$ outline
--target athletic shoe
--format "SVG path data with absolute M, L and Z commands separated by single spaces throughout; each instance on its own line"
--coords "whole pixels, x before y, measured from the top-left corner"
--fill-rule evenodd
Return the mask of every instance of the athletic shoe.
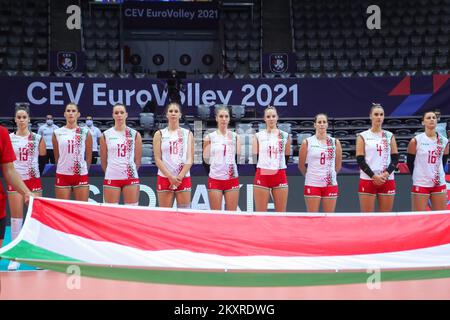
M 20 265 L 20 263 L 16 261 L 10 261 L 7 268 L 10 271 L 15 271 L 19 269 Z

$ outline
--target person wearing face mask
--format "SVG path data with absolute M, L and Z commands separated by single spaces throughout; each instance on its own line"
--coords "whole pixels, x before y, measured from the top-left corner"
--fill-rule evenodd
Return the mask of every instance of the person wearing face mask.
M 89 116 L 86 117 L 86 125 L 90 132 L 92 137 L 92 164 L 96 164 L 99 154 L 99 146 L 100 138 L 102 134 L 99 128 L 94 125 L 93 122 L 93 117 L 89 115 Z
M 55 164 L 54 150 L 53 149 L 52 138 L 54 130 L 58 129 L 59 127 L 53 123 L 53 116 L 49 114 L 46 117 L 46 124 L 40 126 L 38 130 L 38 134 L 41 135 L 44 139 L 46 147 L 46 156 L 39 156 L 39 170 L 41 174 L 44 170 L 47 163 Z

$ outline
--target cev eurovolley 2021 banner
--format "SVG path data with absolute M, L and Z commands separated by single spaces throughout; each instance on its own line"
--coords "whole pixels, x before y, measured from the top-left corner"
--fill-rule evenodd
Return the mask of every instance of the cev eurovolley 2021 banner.
M 214 211 L 181 210 L 105 205 L 41 198 L 35 198 L 31 200 L 25 224 L 18 238 L 0 250 L 0 257 L 15 260 L 42 268 L 64 272 L 71 266 L 79 266 L 81 275 L 113 279 L 159 283 L 228 286 L 300 286 L 367 282 L 367 272 L 379 271 L 383 281 L 442 278 L 450 277 L 450 215 L 449 211 L 426 213 L 329 214 L 256 213 L 248 214 Z
M 264 108 L 270 105 L 277 107 L 281 117 L 312 117 L 321 112 L 325 112 L 331 117 L 367 117 L 372 102 L 380 103 L 385 107 L 386 116 L 405 116 L 421 114 L 426 110 L 439 107 L 443 115 L 450 115 L 450 74 L 413 77 L 330 78 L 250 79 L 203 79 L 199 80 L 185 79 L 180 94 L 183 106 L 183 112 L 188 115 L 196 115 L 198 104 L 208 104 L 243 105 L 249 108 L 255 108 L 257 116 L 262 116 Z M 136 117 L 141 111 L 142 106 L 151 101 L 156 102 L 158 112 L 162 113 L 168 100 L 165 81 L 158 79 L 85 78 L 59 77 L 0 77 L 0 91 L 3 106 L 0 110 L 0 117 L 13 117 L 14 102 L 26 102 L 30 103 L 32 117 L 42 117 L 49 113 L 58 116 L 63 114 L 64 106 L 71 101 L 79 104 L 82 115 L 90 114 L 96 117 L 111 117 L 112 107 L 115 103 L 124 103 L 128 108 L 129 116 Z

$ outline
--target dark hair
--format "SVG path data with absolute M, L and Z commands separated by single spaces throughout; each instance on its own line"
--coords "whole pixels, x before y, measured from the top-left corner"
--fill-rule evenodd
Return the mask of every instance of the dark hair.
M 371 115 L 374 109 L 379 108 L 381 108 L 384 112 L 384 110 L 383 106 L 379 103 L 372 103 L 372 108 L 371 106 L 370 112 L 369 114 Z
M 434 113 L 437 119 L 436 111 L 434 110 L 430 110 L 425 112 L 424 112 L 422 116 L 422 120 L 421 118 L 422 122 L 425 118 L 426 114 L 430 113 Z
M 14 115 L 16 116 L 18 111 L 25 111 L 27 114 L 29 118 L 30 116 L 30 111 L 28 106 L 24 105 L 18 105 L 15 107 L 15 111 Z
M 168 114 L 167 113 L 171 105 L 176 105 L 178 107 L 180 114 L 182 113 L 181 106 L 178 102 L 173 101 L 171 102 L 170 102 L 166 105 L 164 114 Z
M 78 112 L 79 112 L 79 108 L 77 104 L 73 102 L 71 102 L 67 104 L 65 108 L 65 110 L 66 110 L 68 106 L 75 106 Z
M 328 115 L 325 113 L 318 113 L 314 118 L 314 123 L 316 123 L 319 116 L 321 116 L 321 115 L 326 117 L 327 123 L 328 121 Z
M 126 113 L 127 111 L 125 104 L 121 103 L 117 103 L 115 104 L 114 104 L 112 109 L 114 110 L 114 108 L 120 106 L 124 108 Z

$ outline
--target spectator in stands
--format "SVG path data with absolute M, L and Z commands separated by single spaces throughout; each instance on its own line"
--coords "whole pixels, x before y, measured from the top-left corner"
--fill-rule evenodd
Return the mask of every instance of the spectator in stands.
M 230 112 L 227 106 L 221 106 L 216 111 L 217 130 L 207 135 L 204 140 L 203 152 L 204 162 L 209 173 L 208 184 L 208 196 L 211 210 L 222 210 L 222 197 L 225 197 L 225 210 L 236 211 L 237 209 L 239 197 L 239 183 L 236 159 L 240 154 L 240 139 L 236 133 L 227 129 L 230 121 Z
M 254 135 L 252 145 L 252 151 L 255 161 L 253 163 L 257 162 L 257 168 L 254 180 L 254 198 L 256 211 L 267 211 L 267 206 L 271 192 L 274 202 L 276 212 L 286 212 L 288 193 L 288 184 L 285 169 L 290 153 L 291 139 L 287 133 L 277 128 L 278 114 L 274 106 L 268 106 L 264 112 L 264 120 L 266 124 L 266 129 L 262 130 Z
M 99 156 L 99 152 L 98 151 L 100 138 L 102 134 L 99 128 L 94 125 L 93 121 L 93 117 L 89 114 L 86 118 L 86 126 L 87 126 L 92 137 L 92 163 L 96 165 L 98 157 Z
M 437 131 L 438 118 L 434 110 L 423 114 L 422 123 L 426 132 L 416 135 L 409 143 L 407 153 L 407 162 L 409 170 L 412 173 L 413 185 L 411 193 L 412 197 L 412 211 L 425 211 L 430 197 L 432 210 L 445 210 L 447 207 L 447 193 L 444 168 L 446 166 L 449 152 L 448 139 Z
M 171 102 L 167 105 L 165 114 L 168 120 L 168 126 L 161 130 L 156 131 L 153 140 L 155 162 L 158 168 L 157 187 L 158 202 L 160 207 L 172 207 L 175 197 L 178 208 L 189 208 L 191 200 L 191 188 L 190 169 L 193 163 L 194 149 L 193 135 L 191 131 L 180 127 L 181 107 L 179 103 L 175 102 Z
M 328 116 L 322 112 L 315 116 L 314 126 L 316 131 L 314 135 L 306 139 L 301 145 L 299 153 L 299 161 L 298 166 L 300 171 L 305 177 L 305 181 L 304 194 L 306 206 L 308 212 L 319 212 L 321 201 L 324 212 L 334 212 L 338 195 L 338 191 L 337 172 L 341 170 L 342 152 L 340 141 L 327 135 L 328 123 Z
M 113 112 L 114 126 L 104 132 L 100 139 L 100 144 L 101 162 L 102 168 L 105 172 L 105 178 L 103 186 L 104 202 L 107 203 L 119 204 L 121 194 L 123 194 L 124 204 L 137 206 L 139 202 L 140 182 L 138 174 L 138 170 L 141 164 L 142 152 L 142 139 L 140 133 L 126 125 L 126 120 L 128 116 L 125 105 L 121 104 L 116 104 L 113 108 Z
M 54 150 L 52 143 L 52 138 L 54 130 L 58 129 L 59 127 L 53 123 L 53 116 L 49 114 L 46 117 L 46 124 L 40 126 L 38 130 L 38 134 L 41 135 L 44 139 L 46 147 L 46 156 L 39 156 L 39 170 L 41 174 L 44 170 L 47 163 L 55 164 Z
M 30 120 L 29 113 L 29 108 L 25 106 L 17 106 L 15 112 L 15 122 L 17 126 L 17 131 L 9 135 L 16 158 L 14 162 L 14 167 L 29 190 L 36 196 L 42 196 L 42 186 L 40 178 L 38 160 L 39 155 L 44 156 L 46 151 L 44 139 L 38 134 L 30 132 L 29 127 Z M 7 188 L 8 198 L 11 216 L 11 239 L 14 240 L 20 232 L 23 222 L 23 216 L 24 196 L 15 189 L 12 185 L 8 184 Z M 17 270 L 20 265 L 17 261 L 9 261 L 8 270 Z
M 394 135 L 390 132 L 382 129 L 385 114 L 383 107 L 379 104 L 373 104 L 370 112 L 371 128 L 359 134 L 356 141 L 356 156 L 360 171 L 359 194 L 360 207 L 362 212 L 373 212 L 375 209 L 375 201 L 378 195 L 379 212 L 388 212 L 392 211 L 395 194 L 395 188 L 394 171 L 397 167 L 399 156 L 396 141 Z
M 88 170 L 91 163 L 92 155 L 92 137 L 89 131 L 86 127 L 80 127 L 77 122 L 80 115 L 78 106 L 74 103 L 68 103 L 65 109 L 64 116 L 66 120 L 66 125 L 54 131 L 52 140 L 57 168 L 56 173 L 55 194 L 57 199 L 71 199 L 72 192 L 75 200 L 84 201 L 88 201 L 89 193 Z
M 15 153 L 9 137 L 8 130 L 4 127 L 0 125 L 0 162 L 3 175 L 5 177 L 7 184 L 11 186 L 23 196 L 25 204 L 26 202 L 27 204 L 32 194 L 28 188 L 23 181 L 21 177 L 14 167 L 14 162 L 16 159 Z M 0 183 L 0 248 L 3 242 L 6 224 L 6 195 Z

